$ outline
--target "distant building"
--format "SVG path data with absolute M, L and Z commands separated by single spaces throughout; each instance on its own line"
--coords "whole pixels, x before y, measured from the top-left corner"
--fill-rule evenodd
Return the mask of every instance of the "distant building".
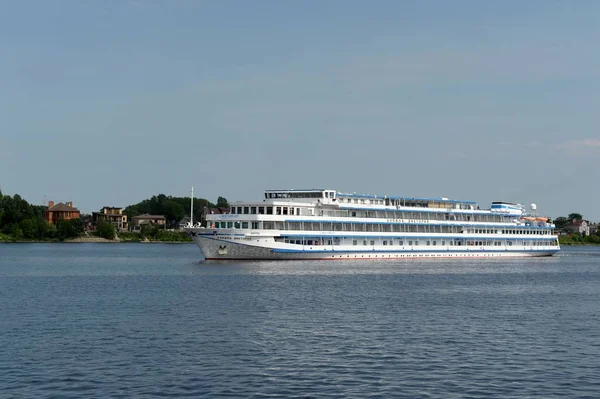
M 85 231 L 89 231 L 94 230 L 94 226 L 91 215 L 83 215 L 82 218 L 84 225 L 84 227 Z
M 589 221 L 581 219 L 575 219 L 569 221 L 563 228 L 563 230 L 572 233 L 578 234 L 582 236 L 587 236 L 590 234 Z
M 143 225 L 148 225 L 148 224 L 156 226 L 160 228 L 166 228 L 166 218 L 161 215 L 155 215 L 143 214 L 145 215 L 134 216 L 132 219 L 132 230 L 136 231 L 140 231 Z
M 123 214 L 122 208 L 116 207 L 111 207 L 105 206 L 98 212 L 92 212 L 92 225 L 96 227 L 99 222 L 105 222 L 110 223 L 114 225 L 117 231 L 126 231 L 128 228 L 128 222 L 127 215 Z
M 588 224 L 589 230 L 589 234 L 593 235 L 594 234 L 598 234 L 599 228 L 600 228 L 600 224 L 598 223 L 590 223 L 592 224 Z
M 190 217 L 184 217 L 184 218 L 180 220 L 178 224 L 178 228 L 179 230 L 183 230 L 190 222 L 191 221 Z
M 81 215 L 79 210 L 73 206 L 73 202 L 61 203 L 55 204 L 54 201 L 49 201 L 48 205 L 48 209 L 44 213 L 44 217 L 48 223 L 52 224 L 56 224 L 60 220 L 69 220 L 73 219 L 80 218 Z

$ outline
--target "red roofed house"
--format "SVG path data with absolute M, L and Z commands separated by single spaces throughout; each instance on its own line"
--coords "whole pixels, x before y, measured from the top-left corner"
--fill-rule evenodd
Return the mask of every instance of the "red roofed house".
M 80 217 L 80 212 L 77 208 L 73 207 L 73 203 L 71 202 L 54 204 L 54 201 L 49 201 L 48 208 L 44 214 L 44 218 L 51 224 L 55 224 L 59 220 L 68 220 L 78 218 Z

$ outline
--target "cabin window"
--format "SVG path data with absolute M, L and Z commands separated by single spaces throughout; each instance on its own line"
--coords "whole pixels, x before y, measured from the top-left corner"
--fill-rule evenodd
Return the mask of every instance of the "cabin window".
M 268 215 L 272 215 L 273 213 L 273 207 L 269 206 L 270 207 L 266 207 L 266 214 Z
M 357 240 L 353 240 L 353 245 L 356 246 L 357 244 Z
M 374 246 L 375 245 L 375 241 L 373 240 L 371 240 L 370 243 L 370 245 Z
M 437 245 L 437 241 L 434 240 L 432 243 L 434 247 L 435 246 Z
M 249 207 L 244 207 L 244 214 L 249 214 Z
M 363 245 L 366 246 L 367 244 L 367 240 L 363 240 Z
M 292 207 L 290 208 L 289 209 L 290 215 L 294 215 L 294 208 Z
M 420 245 L 419 244 L 419 241 L 415 241 L 414 244 L 416 246 Z
M 354 199 L 354 204 L 357 204 L 358 203 L 358 199 Z
M 252 229 L 259 229 L 259 222 L 252 222 Z
M 236 213 L 236 207 L 231 207 L 231 213 L 234 214 Z
M 250 213 L 252 214 L 256 214 L 257 212 L 257 208 L 255 207 L 251 207 L 250 209 Z
M 441 243 L 442 246 L 445 246 L 446 244 L 445 240 L 444 242 L 443 240 Z
M 412 246 L 413 245 L 413 241 L 411 240 L 409 240 L 408 243 L 409 246 Z
M 242 222 L 241 225 L 242 229 L 248 229 L 248 222 Z
M 404 244 L 403 240 L 399 240 L 399 245 L 401 246 L 405 245 Z
M 227 228 L 233 228 L 233 222 L 227 222 Z
M 387 240 L 383 240 L 383 245 L 387 245 Z
M 263 206 L 259 206 L 261 207 L 258 207 L 258 214 L 265 214 L 265 208 Z
M 287 215 L 288 213 L 288 207 L 283 207 L 282 210 L 283 215 Z
M 426 241 L 426 245 L 429 246 L 430 245 L 430 241 Z
M 234 225 L 235 228 L 238 229 L 240 228 L 240 222 L 235 222 Z
M 219 222 L 215 222 L 214 224 L 214 228 L 220 228 L 220 223 Z

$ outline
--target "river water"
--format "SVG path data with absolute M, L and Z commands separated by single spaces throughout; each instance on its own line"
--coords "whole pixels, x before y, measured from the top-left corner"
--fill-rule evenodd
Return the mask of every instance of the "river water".
M 0 397 L 37 398 L 134 397 L 331 398 L 586 398 L 600 397 L 600 247 L 567 248 L 552 258 L 364 261 L 202 263 L 198 248 L 190 244 L 0 244 Z

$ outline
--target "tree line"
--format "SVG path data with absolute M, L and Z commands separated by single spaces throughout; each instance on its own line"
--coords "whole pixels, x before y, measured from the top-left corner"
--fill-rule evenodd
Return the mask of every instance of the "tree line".
M 560 235 L 559 240 L 560 244 L 566 245 L 595 244 L 600 244 L 600 231 L 596 231 L 595 234 L 585 235 L 586 236 L 576 233 L 571 233 L 567 235 Z M 561 231 L 565 228 L 567 224 L 571 223 L 577 220 L 583 220 L 583 215 L 579 213 L 571 213 L 566 217 L 562 216 L 557 218 L 553 220 L 557 231 Z
M 84 223 L 80 218 L 69 220 L 60 220 L 54 225 L 48 223 L 44 218 L 45 206 L 34 205 L 30 204 L 16 193 L 14 196 L 4 195 L 0 192 L 0 232 L 11 237 L 14 240 L 50 240 L 54 239 L 61 240 L 77 237 L 84 232 Z
M 127 206 L 124 211 L 130 221 L 134 216 L 138 216 L 143 214 L 160 215 L 165 216 L 167 223 L 167 227 L 175 228 L 184 217 L 189 217 L 191 201 L 189 197 L 176 197 L 160 194 L 135 204 Z M 216 204 L 201 198 L 194 198 L 193 208 L 194 218 L 195 222 L 202 220 L 205 207 L 229 207 L 228 202 L 224 197 L 218 197 Z
M 0 190 L 0 234 L 6 236 L 13 241 L 30 240 L 34 241 L 61 240 L 76 238 L 85 233 L 85 226 L 82 217 L 68 220 L 60 220 L 53 224 L 48 223 L 43 216 L 48 207 L 31 204 L 17 194 L 13 196 L 5 195 Z M 144 214 L 163 215 L 167 220 L 167 227 L 176 227 L 182 219 L 190 214 L 190 197 L 175 197 L 159 194 L 136 204 L 127 206 L 124 211 L 130 221 L 132 217 Z M 216 204 L 202 198 L 194 198 L 194 221 L 201 221 L 205 207 L 229 207 L 226 198 L 218 197 Z M 114 238 L 116 233 L 113 225 L 109 223 L 99 223 L 96 227 L 96 231 L 99 236 L 110 239 Z

